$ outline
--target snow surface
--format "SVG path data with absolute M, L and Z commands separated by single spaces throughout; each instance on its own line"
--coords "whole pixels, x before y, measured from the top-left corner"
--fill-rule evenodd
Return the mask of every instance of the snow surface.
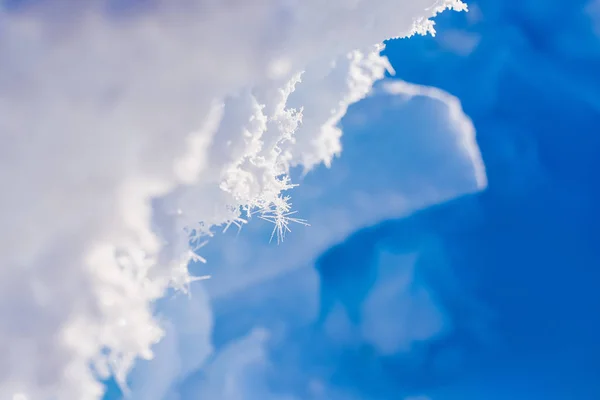
M 165 1 L 141 2 L 43 0 L 2 2 L 0 16 L 0 182 L 2 186 L 0 254 L 2 269 L 0 347 L 0 398 L 81 400 L 100 399 L 104 390 L 98 379 L 114 374 L 123 383 L 136 358 L 152 358 L 152 346 L 168 333 L 163 345 L 168 346 L 176 337 L 153 313 L 153 302 L 163 296 L 170 285 L 184 290 L 192 280 L 187 274 L 187 261 L 202 258 L 190 252 L 187 233 L 194 235 L 198 246 L 215 225 L 241 222 L 242 210 L 257 210 L 269 219 L 290 211 L 280 192 L 291 187 L 285 176 L 293 165 L 309 169 L 332 160 L 341 150 L 338 123 L 348 107 L 368 94 L 374 82 L 383 77 L 389 63 L 378 54 L 385 39 L 433 31 L 428 18 L 447 8 L 466 9 L 459 0 L 365 1 Z

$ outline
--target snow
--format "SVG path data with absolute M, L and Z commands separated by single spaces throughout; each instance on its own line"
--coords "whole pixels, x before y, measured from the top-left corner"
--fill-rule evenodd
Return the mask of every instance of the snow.
M 0 330 L 0 398 L 95 400 L 102 397 L 103 388 L 98 379 L 113 374 L 123 383 L 136 359 L 153 357 L 152 347 L 171 329 L 154 315 L 153 305 L 172 285 L 185 289 L 192 279 L 187 275 L 188 233 L 195 235 L 200 243 L 216 226 L 241 221 L 243 209 L 282 212 L 281 192 L 292 187 L 286 176 L 291 166 L 315 167 L 322 162 L 328 165 L 341 150 L 338 123 L 350 105 L 368 94 L 374 82 L 383 77 L 388 64 L 379 54 L 383 40 L 431 30 L 428 18 L 446 8 L 465 9 L 458 0 L 368 1 L 278 1 L 274 0 L 114 2 L 49 0 L 3 4 L 0 15 L 0 176 L 3 194 L 0 203 L 0 262 L 2 266 L 0 319 L 4 322 Z

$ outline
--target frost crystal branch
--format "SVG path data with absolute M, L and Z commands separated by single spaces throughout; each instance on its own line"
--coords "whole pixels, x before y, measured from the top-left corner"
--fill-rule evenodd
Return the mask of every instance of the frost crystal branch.
M 270 239 L 271 242 L 276 234 L 277 236 L 277 243 L 280 244 L 285 238 L 285 234 L 292 231 L 289 227 L 289 223 L 297 223 L 306 226 L 310 226 L 306 220 L 293 217 L 298 211 L 290 211 L 291 207 L 290 196 L 285 197 L 280 197 L 269 207 L 265 208 L 259 212 L 259 218 L 274 224 L 274 227 Z

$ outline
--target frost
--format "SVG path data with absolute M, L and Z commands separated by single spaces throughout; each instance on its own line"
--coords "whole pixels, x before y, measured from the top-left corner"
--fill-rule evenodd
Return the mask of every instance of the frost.
M 269 208 L 262 208 L 259 213 L 259 218 L 272 223 L 274 226 L 270 240 L 272 240 L 276 233 L 277 236 L 277 244 L 281 243 L 284 239 L 287 232 L 292 232 L 288 225 L 291 223 L 295 223 L 306 226 L 309 226 L 306 220 L 298 218 L 292 216 L 298 212 L 294 211 L 291 211 L 291 204 L 289 201 L 290 197 L 288 196 L 279 199 Z

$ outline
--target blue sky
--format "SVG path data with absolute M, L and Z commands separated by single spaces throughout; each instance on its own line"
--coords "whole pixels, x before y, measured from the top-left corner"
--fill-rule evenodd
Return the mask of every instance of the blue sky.
M 439 104 L 428 99 L 398 100 L 379 97 L 354 105 L 344 120 L 343 154 L 329 170 L 321 167 L 307 175 L 296 190 L 300 212 L 340 204 L 349 194 L 314 195 L 313 191 L 329 193 L 350 173 L 362 192 L 397 191 L 409 199 L 408 211 L 426 207 L 408 216 L 378 220 L 378 213 L 347 226 L 360 226 L 303 267 L 272 274 L 229 295 L 214 294 L 213 360 L 177 384 L 182 400 L 204 393 L 219 393 L 205 389 L 229 369 L 241 368 L 234 380 L 244 392 L 243 399 L 393 399 L 470 400 L 600 399 L 600 295 L 598 291 L 600 248 L 598 235 L 600 188 L 595 182 L 600 168 L 598 126 L 600 122 L 600 44 L 591 15 L 580 1 L 523 1 L 515 3 L 488 0 L 470 2 L 470 14 L 446 13 L 436 19 L 438 36 L 389 41 L 386 51 L 398 78 L 417 84 L 437 87 L 457 96 L 474 125 L 489 181 L 486 190 L 430 206 L 424 186 L 414 182 L 433 182 L 437 196 L 444 199 L 443 188 L 459 186 L 465 170 L 460 161 L 443 155 L 449 145 L 425 146 L 421 143 L 445 143 L 441 133 L 449 128 Z M 323 224 L 316 219 L 309 228 L 296 228 L 278 249 L 278 257 L 298 257 L 304 242 L 293 236 L 302 230 L 318 236 Z M 241 271 L 216 273 L 209 285 L 220 286 Z M 259 225 L 239 232 L 239 240 L 269 228 Z M 208 248 L 207 258 L 218 259 L 219 237 Z M 385 207 L 373 196 L 366 208 Z

